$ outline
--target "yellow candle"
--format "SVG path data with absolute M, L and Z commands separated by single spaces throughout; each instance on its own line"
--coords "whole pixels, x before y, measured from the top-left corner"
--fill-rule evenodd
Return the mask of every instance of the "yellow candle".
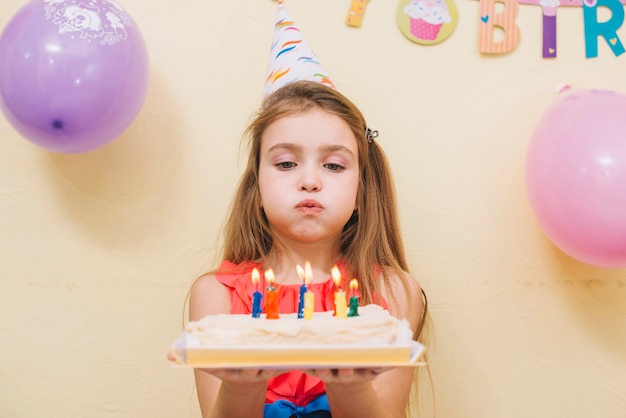
M 334 305 L 334 315 L 338 318 L 347 318 L 347 304 L 345 291 L 341 290 L 341 274 L 337 266 L 333 266 L 331 270 L 331 275 L 335 284 Z
M 312 268 L 310 262 L 306 260 L 304 271 L 304 283 L 306 287 L 306 291 L 304 294 L 304 298 L 303 317 L 306 321 L 312 319 L 314 310 L 315 303 L 314 301 L 315 297 L 314 293 L 310 289 L 310 285 L 312 281 L 313 277 Z
M 335 300 L 334 298 L 335 306 L 335 317 L 342 319 L 347 317 L 347 308 L 346 293 L 342 290 L 338 290 L 335 294 Z
M 305 320 L 309 320 L 313 318 L 314 306 L 314 296 L 315 296 L 313 292 L 309 290 L 307 290 L 304 295 L 304 310 L 303 317 Z

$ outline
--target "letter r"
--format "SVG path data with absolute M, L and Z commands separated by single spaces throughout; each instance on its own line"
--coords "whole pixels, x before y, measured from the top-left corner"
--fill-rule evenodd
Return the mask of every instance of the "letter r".
M 621 26 L 624 20 L 624 8 L 619 0 L 583 0 L 584 26 L 585 34 L 586 58 L 598 57 L 598 37 L 602 36 L 615 55 L 618 56 L 625 52 L 624 47 L 616 32 Z M 607 21 L 602 23 L 598 22 L 598 15 L 597 8 L 601 6 L 608 8 L 611 12 L 611 18 Z

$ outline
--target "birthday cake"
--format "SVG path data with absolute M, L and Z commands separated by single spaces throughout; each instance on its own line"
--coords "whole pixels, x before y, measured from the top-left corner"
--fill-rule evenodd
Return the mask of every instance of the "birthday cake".
M 412 339 L 412 332 L 407 321 L 396 318 L 378 305 L 359 306 L 358 316 L 339 318 L 333 316 L 333 312 L 315 312 L 311 320 L 298 318 L 297 314 L 281 314 L 279 319 L 266 319 L 263 313 L 258 319 L 248 315 L 227 314 L 207 316 L 197 321 L 189 322 L 183 335 L 171 346 L 179 363 L 199 367 L 248 367 L 261 366 L 265 367 L 354 365 L 358 366 L 396 364 L 405 364 L 418 358 L 423 348 Z

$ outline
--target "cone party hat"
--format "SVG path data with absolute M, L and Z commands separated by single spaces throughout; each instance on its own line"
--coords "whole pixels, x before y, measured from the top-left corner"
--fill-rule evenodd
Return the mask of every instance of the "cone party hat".
M 273 39 L 270 52 L 270 59 L 264 91 L 264 98 L 278 89 L 294 81 L 301 80 L 317 81 L 330 87 L 335 88 L 310 47 L 303 37 L 301 32 L 295 25 L 288 13 L 282 0 L 279 0 Z

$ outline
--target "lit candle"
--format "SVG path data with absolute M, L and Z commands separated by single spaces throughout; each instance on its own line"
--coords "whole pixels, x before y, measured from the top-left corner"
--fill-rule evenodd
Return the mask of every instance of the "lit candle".
M 275 278 L 273 270 L 269 269 L 265 271 L 265 278 L 268 284 L 266 296 L 266 303 L 265 310 L 267 319 L 279 319 L 278 306 L 278 289 L 274 285 Z
M 304 295 L 304 308 L 303 317 L 306 321 L 312 319 L 314 310 L 314 293 L 310 289 L 310 284 L 312 281 L 312 269 L 310 264 L 308 261 L 305 263 L 304 278 L 306 287 L 306 291 Z
M 259 318 L 262 311 L 261 306 L 262 294 L 259 290 L 260 273 L 257 268 L 253 268 L 251 275 L 252 282 L 255 286 L 255 291 L 253 294 L 252 317 Z
M 358 287 L 358 283 L 357 279 L 352 279 L 349 284 L 351 292 L 351 296 L 349 302 L 349 311 L 347 316 L 350 317 L 359 316 L 358 311 L 358 298 L 357 293 Z
M 303 284 L 300 287 L 298 307 L 298 318 L 303 318 L 304 314 L 304 297 L 307 290 L 305 279 L 305 271 L 300 265 L 296 265 L 296 269 L 299 277 L 303 280 Z M 308 260 L 306 263 L 309 263 Z
M 346 313 L 347 307 L 346 296 L 345 292 L 340 288 L 342 277 L 341 279 L 341 274 L 337 266 L 333 266 L 331 270 L 331 275 L 335 284 L 334 303 L 334 315 L 338 318 L 346 318 Z

